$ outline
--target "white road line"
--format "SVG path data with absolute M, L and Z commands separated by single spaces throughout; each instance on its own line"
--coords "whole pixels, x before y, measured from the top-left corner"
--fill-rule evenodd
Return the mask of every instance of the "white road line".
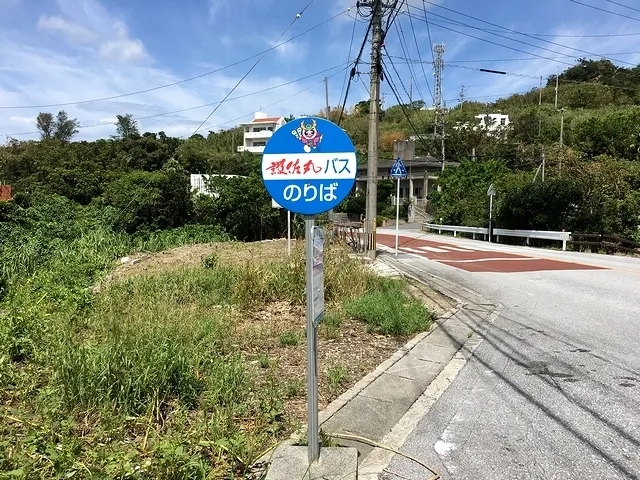
M 519 261 L 534 260 L 539 260 L 539 258 L 525 257 L 515 257 L 517 258 L 509 257 L 508 258 L 502 257 L 497 257 L 495 258 L 487 258 L 468 260 L 453 260 L 441 259 L 437 261 L 441 261 L 451 263 L 472 263 L 476 262 L 497 261 L 504 261 L 515 260 Z
M 399 247 L 399 249 L 400 249 L 407 252 L 422 254 L 424 253 L 424 251 L 407 247 Z M 441 250 L 441 252 L 446 252 L 443 250 Z
M 419 251 L 422 250 L 438 253 L 446 253 L 449 251 L 442 248 L 439 248 L 427 246 L 423 246 L 421 247 L 417 247 L 421 250 L 415 250 L 421 253 L 423 253 Z
M 440 245 L 438 247 L 453 251 L 462 252 L 473 252 L 476 250 L 470 249 L 462 248 L 450 246 Z

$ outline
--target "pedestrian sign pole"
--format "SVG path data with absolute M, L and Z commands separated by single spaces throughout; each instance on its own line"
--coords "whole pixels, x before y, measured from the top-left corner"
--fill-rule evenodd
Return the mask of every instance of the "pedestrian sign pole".
M 395 246 L 395 256 L 399 255 L 398 254 L 399 222 L 400 193 L 400 183 L 401 179 L 405 179 L 407 176 L 407 171 L 403 162 L 399 156 L 394 163 L 391 169 L 390 174 L 391 177 L 397 179 L 397 188 L 396 211 L 396 219 Z
M 315 216 L 333 209 L 349 194 L 353 187 L 357 172 L 357 161 L 354 145 L 344 130 L 328 120 L 317 118 L 303 118 L 288 123 L 276 130 L 266 144 L 262 158 L 262 176 L 265 187 L 275 202 L 291 212 L 305 215 L 307 354 L 308 422 L 308 451 L 309 465 L 320 457 L 318 407 L 317 328 L 324 314 L 324 228 L 315 225 Z

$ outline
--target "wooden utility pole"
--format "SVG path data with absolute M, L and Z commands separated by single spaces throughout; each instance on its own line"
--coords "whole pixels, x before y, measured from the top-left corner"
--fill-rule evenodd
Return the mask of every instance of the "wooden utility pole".
M 369 127 L 368 144 L 367 185 L 366 219 L 365 226 L 365 255 L 373 261 L 376 257 L 376 232 L 378 153 L 380 92 L 382 32 L 383 7 L 382 0 L 371 0 L 370 4 L 372 8 L 372 40 L 371 63 Z

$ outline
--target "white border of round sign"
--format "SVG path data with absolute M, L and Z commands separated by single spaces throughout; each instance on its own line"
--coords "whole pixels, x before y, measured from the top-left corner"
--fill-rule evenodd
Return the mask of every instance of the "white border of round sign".
M 305 215 L 314 215 L 326 212 L 334 208 L 344 200 L 351 191 L 355 182 L 358 168 L 355 148 L 351 140 L 344 130 L 335 124 L 325 119 L 313 117 L 294 119 L 277 129 L 267 143 L 262 158 L 262 176 L 265 187 L 273 199 L 284 208 L 292 212 Z

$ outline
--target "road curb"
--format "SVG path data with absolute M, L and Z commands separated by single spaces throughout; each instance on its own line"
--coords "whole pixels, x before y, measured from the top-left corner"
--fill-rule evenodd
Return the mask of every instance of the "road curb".
M 421 360 L 429 361 L 429 351 L 442 349 L 442 338 L 449 335 L 448 328 L 458 336 L 458 342 L 448 347 L 451 352 L 443 362 L 437 361 L 443 356 L 432 353 L 433 364 L 439 364 L 433 372 L 433 377 L 409 404 L 394 405 L 401 410 L 395 421 L 388 423 L 383 435 L 369 439 L 398 451 L 412 430 L 454 380 L 483 339 L 483 335 L 455 317 L 465 314 L 467 307 L 471 305 L 480 307 L 488 318 L 483 321 L 483 325 L 492 323 L 499 314 L 502 306 L 486 300 L 477 293 L 430 274 L 426 275 L 415 275 L 395 265 L 390 255 L 380 255 L 378 260 L 388 268 L 387 273 L 408 278 L 420 284 L 425 285 L 454 300 L 456 304 L 436 319 L 429 330 L 418 334 L 408 341 L 391 356 L 327 406 L 319 414 L 320 429 L 326 433 L 350 432 L 347 425 L 340 425 L 339 417 L 351 417 L 349 408 L 355 410 L 363 399 L 371 400 L 373 395 L 362 395 L 367 390 L 397 374 L 391 370 L 401 361 L 411 360 L 419 349 L 421 353 Z M 359 458 L 361 472 L 357 478 L 368 480 L 378 480 L 378 475 L 389 465 L 395 453 L 379 448 L 362 448 L 358 445 L 359 450 L 363 452 Z M 292 434 L 285 444 L 295 444 L 306 438 L 306 428 L 304 427 Z M 460 339 L 465 326 L 470 333 Z M 328 423 L 334 423 L 333 428 L 326 429 Z M 388 404 L 392 404 L 393 400 L 383 400 Z M 267 457 L 260 460 L 268 462 Z M 393 389 L 389 389 L 389 393 L 393 394 Z

